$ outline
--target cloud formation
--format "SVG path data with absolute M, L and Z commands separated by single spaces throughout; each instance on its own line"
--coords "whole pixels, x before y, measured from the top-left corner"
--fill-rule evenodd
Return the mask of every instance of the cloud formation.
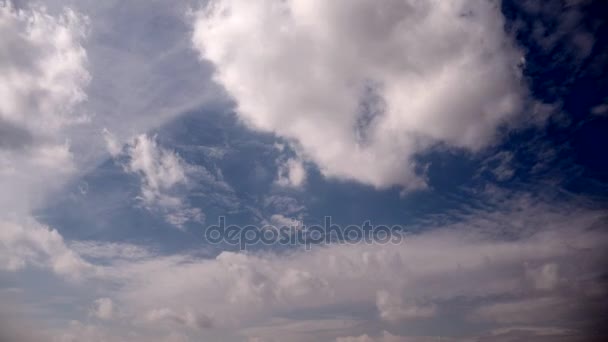
M 77 280 L 86 275 L 90 276 L 93 271 L 93 267 L 70 248 L 65 243 L 61 235 L 55 230 L 43 225 L 32 219 L 28 219 L 24 222 L 3 220 L 0 219 L 0 270 L 9 271 L 17 271 L 29 266 L 50 270 L 68 279 Z
M 216 67 L 215 79 L 236 99 L 238 116 L 253 128 L 274 133 L 289 140 L 301 157 L 313 161 L 325 176 L 358 181 L 381 188 L 397 185 L 411 189 L 425 186 L 424 176 L 417 172 L 415 156 L 438 144 L 474 151 L 492 144 L 496 138 L 497 128 L 510 122 L 520 111 L 525 90 L 521 87 L 518 65 L 521 55 L 503 29 L 504 21 L 498 5 L 495 1 L 464 0 L 454 1 L 339 1 L 305 0 L 277 1 L 213 0 L 195 15 L 193 43 L 203 59 L 211 61 Z
M 278 172 L 278 177 L 276 183 L 281 186 L 288 187 L 299 188 L 305 183 L 306 179 L 306 171 L 303 164 L 301 160 L 293 158 L 291 158 L 279 165 Z
M 187 221 L 201 221 L 204 216 L 199 208 L 192 208 L 185 204 L 183 198 L 177 195 L 179 186 L 185 186 L 188 182 L 188 174 L 194 167 L 188 164 L 174 152 L 159 146 L 155 137 L 151 138 L 144 134 L 135 137 L 126 147 L 126 153 L 129 162 L 124 166 L 126 171 L 141 176 L 141 199 L 145 207 L 163 212 L 167 221 L 180 229 Z M 108 144 L 112 152 L 116 152 L 113 144 Z
M 194 15 L 194 37 L 188 36 L 180 19 L 185 5 L 160 1 L 124 5 L 121 1 L 82 3 L 96 21 L 97 42 L 85 45 L 96 50 L 94 105 L 88 108 L 103 108 L 86 129 L 70 135 L 68 131 L 89 118 L 81 110 L 89 77 L 84 41 L 88 20 L 73 10 L 17 9 L 0 0 L 0 57 L 0 277 L 24 285 L 24 289 L 0 286 L 0 300 L 21 294 L 36 324 L 12 324 L 13 314 L 0 310 L 0 340 L 65 341 L 361 341 L 436 341 L 439 333 L 462 336 L 451 340 L 589 340 L 591 332 L 603 331 L 598 318 L 606 317 L 605 259 L 608 244 L 606 212 L 560 189 L 559 200 L 487 188 L 488 194 L 479 202 L 469 198 L 459 209 L 421 223 L 398 245 L 350 244 L 314 246 L 311 252 L 297 249 L 239 253 L 201 248 L 182 250 L 163 238 L 172 234 L 137 236 L 138 243 L 167 243 L 157 250 L 103 236 L 104 241 L 73 241 L 33 217 L 37 204 L 49 199 L 52 191 L 84 167 L 81 158 L 99 158 L 99 154 L 76 150 L 75 135 L 87 142 L 102 126 L 109 153 L 136 181 L 140 204 L 177 227 L 204 218 L 188 196 L 205 199 L 230 194 L 225 201 L 253 198 L 267 210 L 251 209 L 263 223 L 302 227 L 302 220 L 314 220 L 298 199 L 315 195 L 271 186 L 274 195 L 234 189 L 223 181 L 222 170 L 214 162 L 215 174 L 196 164 L 204 153 L 220 156 L 223 152 L 207 146 L 177 147 L 181 154 L 146 133 L 127 139 L 202 103 L 214 90 L 200 97 L 192 95 L 213 88 L 197 75 L 190 37 L 201 56 L 216 66 L 216 80 L 236 99 L 238 116 L 252 128 L 277 134 L 291 145 L 277 161 L 276 185 L 291 188 L 316 187 L 317 177 L 306 177 L 314 163 L 325 176 L 385 188 L 395 185 L 410 189 L 425 187 L 426 180 L 415 158 L 438 145 L 476 152 L 496 142 L 498 129 L 515 121 L 526 95 L 519 81 L 519 53 L 503 30 L 503 18 L 496 0 L 417 1 L 215 0 Z M 548 39 L 546 49 L 552 51 L 560 39 L 582 48 L 574 57 L 584 62 L 596 43 L 588 34 L 567 34 L 580 23 L 578 9 L 565 14 L 556 34 L 545 34 L 551 26 L 540 26 L 537 35 Z M 505 150 L 482 161 L 482 171 L 503 184 L 517 176 L 517 155 Z M 542 14 L 546 11 L 523 2 L 530 14 Z M 400 210 L 403 202 L 386 203 Z M 601 115 L 605 108 L 597 107 L 591 111 Z
M 46 190 L 57 187 L 74 168 L 70 146 L 65 133 L 67 127 L 86 121 L 87 117 L 75 109 L 87 98 L 84 89 L 91 78 L 86 68 L 87 56 L 82 44 L 86 34 L 87 18 L 69 9 L 57 16 L 50 16 L 42 6 L 16 10 L 9 2 L 2 1 L 0 5 L 0 34 L 3 38 L 0 42 L 0 118 L 0 185 L 4 192 L 0 195 L 0 205 L 5 211 L 12 210 L 26 211 L 40 202 Z
M 75 167 L 66 131 L 70 127 L 83 122 L 88 118 L 76 109 L 86 99 L 85 88 L 91 78 L 87 70 L 87 54 L 82 45 L 87 29 L 87 18 L 68 8 L 55 16 L 51 15 L 42 7 L 15 8 L 11 2 L 1 1 L 0 6 L 0 77 L 0 176 L 0 265 L 1 270 L 15 272 L 30 266 L 41 269 L 46 269 L 72 280 L 77 280 L 91 270 L 90 265 L 68 247 L 59 233 L 31 217 L 31 210 L 36 209 L 51 191 L 60 187 L 74 171 Z
M 292 341 L 330 340 L 346 336 L 359 336 L 353 341 L 374 341 L 376 336 L 410 341 L 411 336 L 396 327 L 414 327 L 421 322 L 431 323 L 431 327 L 456 325 L 471 336 L 499 333 L 475 328 L 480 322 L 493 329 L 519 327 L 517 333 L 536 334 L 549 324 L 560 328 L 563 333 L 552 332 L 551 336 L 563 337 L 566 332 L 576 337 L 586 336 L 596 323 L 589 312 L 600 312 L 605 291 L 598 273 L 602 268 L 608 238 L 603 230 L 605 219 L 603 212 L 584 208 L 572 203 L 549 204 L 527 196 L 516 196 L 498 203 L 501 210 L 480 210 L 464 215 L 458 222 L 407 237 L 400 245 L 377 245 L 371 244 L 318 246 L 310 251 L 294 251 L 286 254 L 266 253 L 259 254 L 223 252 L 213 259 L 201 259 L 189 254 L 157 255 L 129 260 L 110 261 L 110 265 L 96 275 L 100 281 L 120 285 L 109 296 L 139 328 L 148 331 L 150 323 L 168 333 L 179 330 L 195 339 L 229 329 L 241 335 L 265 341 L 289 335 Z M 339 314 L 340 323 L 325 319 L 322 313 Z M 510 337 L 514 331 L 500 331 Z M 453 316 L 461 317 L 456 323 Z

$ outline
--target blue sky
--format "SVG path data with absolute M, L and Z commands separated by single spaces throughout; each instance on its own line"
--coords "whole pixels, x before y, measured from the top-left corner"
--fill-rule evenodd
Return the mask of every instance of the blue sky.
M 608 159 L 604 152 L 607 142 L 608 110 L 606 4 L 590 0 L 542 2 L 533 0 L 383 1 L 226 0 L 198 1 L 0 1 L 0 75 L 0 341 L 360 341 L 585 341 L 605 338 L 607 216 Z M 229 224 L 260 228 L 293 226 L 302 237 L 328 217 L 343 230 L 349 225 L 399 226 L 394 244 L 369 241 L 286 245 L 275 243 L 247 246 L 209 243 L 205 233 L 222 218 Z

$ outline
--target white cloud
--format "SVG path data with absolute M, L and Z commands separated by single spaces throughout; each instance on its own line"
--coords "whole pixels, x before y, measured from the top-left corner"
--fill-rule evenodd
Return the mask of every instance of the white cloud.
M 354 180 L 381 188 L 398 185 L 408 188 L 425 187 L 424 177 L 416 173 L 414 156 L 439 143 L 453 147 L 476 151 L 495 142 L 497 126 L 509 123 L 519 111 L 524 93 L 519 77 L 520 54 L 504 31 L 504 21 L 498 4 L 493 1 L 469 0 L 449 1 L 342 1 L 302 0 L 278 1 L 214 0 L 197 13 L 194 25 L 193 44 L 203 57 L 216 65 L 215 79 L 236 99 L 240 117 L 253 128 L 273 132 L 289 140 L 300 157 L 315 162 L 325 176 Z
M 189 221 L 202 221 L 203 213 L 197 208 L 190 208 L 178 194 L 180 186 L 186 186 L 188 182 L 188 172 L 194 167 L 185 162 L 179 155 L 158 145 L 155 136 L 151 138 L 144 134 L 136 136 L 128 145 L 126 153 L 129 158 L 128 162 L 125 166 L 126 171 L 139 175 L 141 179 L 141 199 L 144 205 L 150 209 L 163 211 L 166 221 L 179 228 Z
M 88 82 L 90 77 L 85 67 L 86 53 L 80 43 L 86 32 L 86 18 L 68 9 L 59 17 L 50 16 L 42 7 L 29 10 L 18 10 L 13 8 L 10 3 L 3 2 L 0 8 L 0 27 L 3 37 L 2 43 L 3 56 L 0 66 L 2 70 L 0 78 L 0 114 L 5 121 L 37 133 L 55 131 L 72 122 L 82 120 L 80 115 L 71 109 L 86 98 L 83 88 Z
M 348 341 L 347 336 L 354 341 L 427 341 L 430 337 L 404 336 L 388 328 L 399 326 L 452 326 L 473 337 L 492 333 L 477 330 L 480 321 L 505 330 L 515 324 L 551 325 L 584 337 L 569 322 L 590 320 L 584 313 L 601 308 L 598 299 L 605 295 L 598 273 L 603 268 L 608 237 L 602 229 L 604 213 L 579 207 L 576 203 L 547 205 L 537 198 L 493 195 L 498 202 L 489 202 L 495 211 L 477 210 L 461 217 L 460 221 L 441 228 L 425 225 L 429 231 L 407 237 L 398 245 L 363 244 L 318 246 L 309 251 L 299 250 L 286 253 L 244 253 L 224 252 L 209 260 L 191 254 L 159 255 L 140 247 L 92 242 L 75 242 L 69 245 L 78 253 L 69 252 L 55 231 L 41 237 L 15 238 L 14 228 L 0 230 L 5 234 L 0 240 L 12 251 L 35 251 L 22 254 L 1 253 L 4 265 L 45 264 L 65 274 L 77 274 L 95 281 L 96 288 L 104 290 L 104 298 L 98 299 L 92 313 L 103 320 L 117 316 L 116 307 L 120 307 L 121 330 L 110 330 L 100 325 L 77 325 L 79 329 L 67 329 L 62 333 L 78 341 L 78 336 L 100 336 L 98 340 L 160 340 L 177 331 L 188 334 L 179 338 L 234 340 L 242 340 L 244 336 L 270 342 L 288 336 L 290 341 L 329 340 Z M 78 267 L 55 267 L 56 260 L 66 259 L 52 255 L 71 255 L 74 261 L 82 257 L 100 259 L 96 266 L 88 265 L 78 272 Z M 6 262 L 7 257 L 20 256 L 25 262 Z M 534 335 L 538 332 L 516 330 L 518 334 Z M 501 338 L 512 336 L 513 331 L 499 333 Z M 463 321 L 453 322 L 454 314 L 464 317 Z M 432 336 L 435 331 L 423 330 L 423 334 Z M 63 264 L 80 265 L 82 260 Z M 464 300 L 468 305 L 453 305 Z M 11 241 L 28 240 L 20 244 Z
M 281 214 L 275 214 L 270 217 L 270 224 L 276 227 L 276 228 L 287 227 L 293 227 L 300 228 L 303 226 L 303 222 L 300 220 L 293 218 L 287 217 Z
M 13 273 L 32 265 L 72 279 L 92 280 L 90 291 L 102 290 L 104 297 L 95 300 L 94 315 L 109 322 L 84 323 L 73 321 L 55 339 L 61 341 L 121 341 L 190 340 L 229 340 L 224 333 L 239 341 L 256 327 L 255 335 L 280 340 L 284 333 L 306 341 L 352 336 L 353 341 L 413 339 L 383 331 L 397 320 L 406 327 L 412 320 L 451 324 L 442 309 L 450 309 L 477 320 L 503 325 L 550 318 L 553 324 L 567 324 L 606 292 L 596 277 L 602 270 L 607 241 L 603 228 L 602 213 L 565 205 L 544 206 L 535 202 L 499 203 L 502 212 L 476 213 L 463 222 L 410 237 L 400 245 L 331 246 L 286 253 L 223 253 L 211 260 L 184 253 L 163 257 L 137 246 L 89 241 L 66 243 L 58 232 L 31 219 L 13 220 L 4 217 L 21 208 L 28 209 L 75 168 L 66 128 L 87 118 L 78 111 L 88 79 L 82 45 L 87 20 L 69 9 L 54 18 L 41 8 L 18 11 L 2 3 L 0 17 L 0 45 L 0 109 L 0 207 L 5 210 L 0 218 L 0 269 Z M 492 2 L 367 2 L 360 0 L 350 3 L 294 0 L 271 6 L 271 2 L 223 1 L 234 5 L 232 13 L 224 18 L 200 14 L 196 26 L 195 43 L 218 68 L 218 80 L 237 98 L 240 116 L 254 127 L 288 137 L 298 155 L 282 174 L 287 186 L 305 183 L 304 161 L 315 162 L 326 176 L 358 180 L 381 188 L 395 184 L 411 188 L 424 185 L 412 166 L 412 156 L 438 142 L 475 151 L 492 143 L 496 126 L 509 121 L 519 104 L 518 73 L 510 69 L 518 55 L 502 33 L 502 18 Z M 128 154 L 127 170 L 141 177 L 141 203 L 160 210 L 167 221 L 178 226 L 198 217 L 199 211 L 186 205 L 181 189 L 188 186 L 191 166 L 148 136 L 138 136 L 122 150 L 119 138 L 104 133 L 112 155 Z M 126 107 L 127 116 L 144 113 L 167 99 L 125 102 L 98 96 L 96 100 Z M 138 65 L 140 76 L 155 85 L 167 75 L 151 67 L 174 53 L 172 49 L 151 64 Z M 302 210 L 297 202 L 280 197 L 266 200 L 289 209 L 280 213 L 291 215 Z M 164 115 L 168 117 L 197 101 L 175 106 L 182 98 L 176 95 Z M 125 73 L 115 81 L 117 93 L 134 94 L 121 86 L 134 75 Z M 470 308 L 450 307 L 452 299 L 469 299 Z M 157 118 L 125 119 L 125 128 L 138 121 L 162 122 Z M 126 319 L 111 327 L 118 307 Z M 456 7 L 477 4 L 472 13 L 461 13 Z M 290 222 L 286 215 L 274 215 L 271 221 Z M 98 292 L 82 305 L 86 311 Z M 160 93 L 183 79 L 158 88 Z M 149 100 L 159 93 L 142 91 Z
M 84 276 L 90 276 L 93 271 L 92 265 L 83 260 L 80 256 L 68 247 L 59 233 L 55 230 L 41 224 L 32 219 L 28 219 L 24 222 L 10 221 L 0 221 L 0 270 L 15 271 L 22 269 L 29 265 L 49 269 L 58 274 L 77 281 Z
M 142 197 L 146 203 L 153 203 L 159 201 L 171 202 L 171 199 L 162 200 L 161 192 L 170 189 L 179 184 L 184 184 L 186 180 L 185 162 L 175 153 L 164 149 L 158 146 L 156 140 L 145 135 L 138 135 L 128 147 L 128 152 L 130 159 L 126 170 L 142 175 Z
M 185 17 L 185 12 L 192 4 L 192 0 L 179 0 L 168 2 L 159 0 L 126 3 L 120 0 L 100 1 L 69 1 L 74 8 L 90 16 L 90 28 L 86 46 L 90 58 L 89 69 L 93 77 L 88 91 L 89 99 L 85 105 L 86 109 L 96 114 L 91 119 L 92 129 L 74 132 L 73 142 L 88 157 L 87 164 L 92 167 L 105 157 L 101 139 L 93 134 L 106 127 L 120 143 L 126 143 L 128 139 L 136 134 L 158 128 L 184 114 L 210 106 L 215 108 L 225 100 L 217 86 L 213 85 L 208 76 L 200 78 L 201 74 L 209 74 L 210 67 L 201 65 L 191 48 L 189 33 L 191 29 Z M 52 10 L 61 10 L 66 4 L 66 0 L 44 0 L 44 4 Z
M 104 128 L 102 131 L 102 135 L 106 144 L 106 147 L 108 151 L 112 157 L 116 157 L 122 153 L 122 145 L 117 139 L 108 129 Z
M 3 38 L 0 42 L 0 136 L 0 188 L 4 189 L 0 197 L 0 206 L 5 210 L 27 211 L 41 202 L 49 189 L 57 188 L 74 169 L 73 159 L 65 130 L 72 125 L 86 121 L 88 117 L 76 108 L 87 98 L 84 91 L 90 78 L 86 68 L 87 58 L 86 52 L 81 45 L 86 33 L 87 18 L 67 8 L 59 16 L 50 16 L 43 7 L 15 9 L 10 2 L 2 1 L 0 5 L 0 34 Z
M 205 315 L 198 314 L 191 311 L 187 311 L 182 314 L 177 313 L 170 309 L 166 308 L 162 308 L 160 309 L 154 309 L 150 311 L 146 314 L 146 318 L 151 321 L 155 322 L 162 321 L 166 321 L 189 327 L 195 329 L 211 328 L 214 325 L 211 319 Z
M 114 260 L 114 261 L 123 259 L 132 260 L 142 259 L 154 255 L 146 248 L 126 243 L 108 242 L 103 243 L 94 241 L 72 241 L 69 245 L 69 247 L 81 256 L 86 258 L 90 258 Z
M 389 321 L 398 322 L 403 320 L 433 317 L 436 313 L 436 305 L 426 305 L 408 304 L 404 303 L 402 297 L 398 295 L 392 295 L 386 291 L 382 290 L 377 292 L 376 304 L 381 318 Z
M 166 322 L 169 330 L 177 323 L 206 335 L 210 327 L 240 331 L 245 335 L 271 340 L 280 336 L 294 336 L 293 340 L 329 340 L 344 336 L 378 335 L 387 324 L 407 325 L 422 321 L 432 322 L 431 326 L 446 324 L 468 324 L 451 322 L 454 314 L 471 319 L 471 325 L 480 320 L 505 325 L 525 323 L 562 325 L 565 329 L 573 319 L 585 319 L 581 314 L 597 305 L 597 296 L 603 296 L 600 280 L 595 277 L 602 266 L 608 237 L 599 229 L 588 229 L 602 224 L 603 213 L 567 205 L 546 205 L 536 199 L 517 197 L 501 203 L 499 212 L 476 211 L 461 222 L 408 237 L 399 245 L 334 245 L 281 254 L 263 253 L 259 254 L 224 252 L 213 259 L 202 259 L 186 254 L 154 257 L 116 263 L 104 270 L 103 278 L 120 287 L 111 297 L 128 311 L 127 315 L 149 322 Z M 341 312 L 343 322 L 330 329 L 322 328 L 324 320 L 318 312 Z M 279 335 L 274 319 L 286 318 Z M 463 307 L 452 303 L 463 300 L 471 304 Z
M 306 179 L 306 171 L 301 160 L 292 158 L 279 165 L 277 183 L 281 186 L 298 188 L 302 186 Z
M 86 100 L 85 88 L 91 79 L 87 69 L 87 53 L 82 45 L 87 32 L 87 18 L 68 8 L 51 15 L 44 7 L 23 5 L 18 9 L 9 1 L 0 1 L 0 108 L 0 247 L 0 271 L 17 272 L 29 267 L 48 271 L 72 281 L 79 281 L 94 274 L 95 269 L 68 246 L 57 231 L 33 218 L 31 213 L 45 201 L 51 192 L 64 184 L 76 169 L 68 134 L 68 130 L 89 119 L 78 107 Z

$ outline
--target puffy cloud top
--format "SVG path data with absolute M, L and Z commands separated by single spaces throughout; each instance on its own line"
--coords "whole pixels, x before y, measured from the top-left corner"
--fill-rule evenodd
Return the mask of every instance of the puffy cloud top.
M 42 7 L 28 10 L 16 10 L 9 4 L 0 4 L 0 31 L 5 38 L 0 42 L 1 51 L 0 60 L 0 125 L 8 125 L 21 126 L 25 129 L 35 129 L 37 133 L 53 131 L 79 118 L 73 110 L 74 106 L 86 98 L 83 89 L 91 78 L 85 67 L 86 61 L 86 53 L 80 42 L 86 34 L 86 19 L 73 11 L 67 10 L 59 17 L 50 16 Z
M 290 140 L 301 156 L 315 162 L 325 176 L 358 181 L 381 188 L 396 185 L 413 188 L 425 186 L 424 177 L 416 172 L 415 155 L 439 143 L 474 151 L 494 142 L 497 128 L 511 120 L 520 110 L 524 91 L 520 85 L 518 64 L 522 58 L 504 31 L 502 14 L 496 2 L 476 0 L 441 1 L 390 0 L 384 1 L 347 1 L 297 0 L 279 1 L 214 0 L 197 13 L 192 41 L 202 57 L 216 65 L 215 79 L 237 100 L 239 116 L 253 128 L 275 133 Z
M 84 121 L 87 117 L 75 109 L 87 98 L 84 89 L 91 78 L 86 68 L 87 60 L 86 52 L 81 44 L 87 29 L 87 18 L 69 9 L 56 16 L 52 16 L 42 7 L 33 7 L 26 9 L 17 9 L 8 2 L 0 1 L 0 113 L 0 186 L 3 190 L 0 200 L 0 207 L 6 210 L 26 210 L 42 198 L 45 191 L 59 183 L 62 177 L 74 170 L 72 156 L 64 129 L 71 124 Z

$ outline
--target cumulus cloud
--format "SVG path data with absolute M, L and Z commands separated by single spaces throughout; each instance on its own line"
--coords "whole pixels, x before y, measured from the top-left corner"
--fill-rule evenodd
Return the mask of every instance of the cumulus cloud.
M 464 0 L 454 1 L 308 1 L 301 0 L 277 1 L 213 0 L 195 15 L 193 43 L 203 59 L 211 61 L 216 67 L 215 79 L 236 99 L 238 115 L 253 128 L 274 133 L 289 140 L 301 158 L 314 162 L 325 176 L 358 181 L 381 188 L 397 185 L 412 189 L 425 186 L 424 176 L 417 172 L 415 156 L 438 144 L 475 151 L 495 142 L 497 128 L 510 122 L 520 110 L 523 93 L 519 78 L 520 53 L 503 30 L 504 21 L 498 5 L 495 1 Z
M 69 9 L 54 17 L 41 8 L 17 10 L 3 2 L 0 11 L 0 57 L 0 137 L 0 186 L 7 195 L 0 195 L 0 256 L 0 271 L 15 272 L 32 266 L 74 279 L 90 280 L 94 293 L 82 307 L 100 320 L 68 323 L 53 338 L 25 337 L 34 340 L 81 341 L 125 341 L 250 340 L 331 341 L 423 341 L 431 338 L 400 335 L 408 328 L 453 327 L 465 334 L 498 340 L 574 336 L 584 337 L 594 318 L 605 316 L 605 281 L 602 277 L 607 244 L 605 212 L 580 207 L 577 203 L 544 203 L 538 198 L 510 196 L 508 201 L 487 203 L 455 216 L 447 227 L 427 224 L 423 233 L 409 236 L 399 245 L 332 245 L 303 250 L 250 253 L 225 252 L 206 260 L 197 253 L 158 254 L 135 245 L 89 241 L 67 243 L 57 231 L 32 219 L 12 219 L 4 217 L 48 192 L 49 183 L 59 182 L 74 169 L 71 147 L 63 130 L 86 119 L 76 108 L 86 98 L 83 88 L 88 81 L 85 52 L 81 45 L 87 20 Z M 479 0 L 437 1 L 270 1 L 216 0 L 197 14 L 193 42 L 203 57 L 217 65 L 216 79 L 236 98 L 239 116 L 252 127 L 286 137 L 297 155 L 279 166 L 278 184 L 299 187 L 307 181 L 304 163 L 314 162 L 325 176 L 358 181 L 381 188 L 396 185 L 411 188 L 424 186 L 424 177 L 416 171 L 415 156 L 438 144 L 475 151 L 493 143 L 498 127 L 513 120 L 523 101 L 516 66 L 520 55 L 503 32 L 502 16 L 495 2 Z M 188 188 L 193 166 L 148 135 L 139 135 L 125 145 L 109 131 L 103 131 L 111 155 L 124 159 L 125 170 L 140 177 L 140 202 L 177 226 L 202 218 L 199 210 L 188 205 L 181 191 Z M 265 204 L 274 208 L 270 222 L 291 224 L 303 209 L 295 199 L 275 195 Z M 499 160 L 496 177 L 510 178 L 510 156 Z M 26 336 L 2 325 L 0 339 Z M 162 99 L 125 107 L 146 109 L 166 100 Z M 170 107 L 172 113 L 191 104 Z M 479 329 L 498 327 L 485 335 Z
M 22 269 L 28 266 L 32 266 L 50 270 L 69 279 L 77 280 L 86 275 L 92 274 L 92 266 L 66 245 L 60 234 L 55 230 L 43 225 L 32 219 L 28 219 L 24 222 L 14 221 L 0 221 L 0 270 L 15 271 Z
M 2 56 L 0 85 L 2 100 L 0 106 L 0 111 L 3 120 L 27 130 L 39 133 L 61 129 L 65 124 L 79 120 L 80 115 L 70 109 L 87 98 L 82 88 L 88 83 L 90 77 L 85 67 L 86 53 L 80 42 L 86 34 L 86 19 L 68 8 L 60 17 L 49 16 L 42 7 L 28 10 L 18 10 L 13 8 L 10 2 L 3 2 L 0 8 L 2 35 L 7 38 L 2 40 Z
M 76 169 L 68 137 L 67 130 L 88 120 L 79 107 L 86 99 L 85 88 L 91 78 L 87 70 L 87 54 L 82 45 L 87 32 L 87 18 L 68 8 L 55 15 L 50 15 L 44 7 L 34 6 L 15 8 L 10 1 L 0 1 L 0 106 L 0 222 L 0 270 L 15 273 L 29 267 L 35 269 L 48 271 L 72 281 L 78 281 L 94 274 L 94 267 L 82 258 L 67 245 L 58 231 L 40 222 L 31 215 L 52 191 L 60 187 Z
M 198 340 L 221 336 L 228 330 L 234 331 L 233 340 L 249 337 L 262 341 L 273 341 L 288 336 L 290 341 L 328 340 L 349 341 L 428 341 L 436 333 L 419 327 L 451 326 L 472 338 L 482 337 L 508 339 L 514 336 L 553 338 L 568 336 L 583 338 L 596 323 L 589 312 L 602 312 L 605 292 L 601 276 L 608 238 L 605 233 L 605 212 L 581 207 L 575 203 L 548 203 L 526 196 L 493 194 L 497 202 L 489 202 L 491 210 L 479 209 L 459 216 L 457 221 L 441 227 L 424 224 L 428 231 L 407 236 L 400 244 L 383 245 L 371 244 L 317 246 L 308 251 L 257 253 L 223 252 L 210 260 L 188 253 L 161 255 L 132 245 L 95 242 L 74 242 L 70 246 L 81 255 L 69 253 L 58 234 L 46 231 L 52 238 L 27 238 L 27 243 L 15 245 L 19 239 L 6 226 L 0 239 L 12 251 L 25 251 L 23 255 L 3 253 L 2 262 L 16 269 L 30 263 L 50 267 L 65 274 L 78 274 L 76 265 L 85 265 L 80 274 L 104 290 L 105 296 L 96 300 L 91 314 L 104 322 L 116 317 L 116 307 L 121 307 L 120 316 L 125 330 L 109 330 L 101 325 L 74 323 L 78 329 L 66 329 L 62 334 L 76 340 L 98 335 L 100 340 L 160 340 L 180 330 L 182 340 Z M 394 330 L 396 326 L 416 327 L 423 337 L 410 335 Z M 479 323 L 487 324 L 495 330 L 485 330 Z M 541 328 L 550 326 L 557 328 L 548 332 Z M 32 241 L 39 241 L 39 245 L 32 249 Z M 454 314 L 463 319 L 454 323 Z M 25 261 L 10 260 L 19 257 Z
M 598 273 L 602 268 L 608 238 L 601 228 L 605 225 L 604 213 L 567 204 L 539 204 L 537 199 L 516 196 L 501 204 L 497 210 L 471 212 L 461 221 L 408 237 L 399 245 L 334 245 L 314 247 L 311 251 L 296 251 L 284 254 L 266 253 L 259 254 L 223 252 L 213 259 L 200 259 L 188 253 L 118 262 L 105 269 L 102 278 L 121 287 L 112 296 L 130 316 L 148 322 L 165 322 L 168 326 L 182 325 L 207 337 L 209 327 L 236 329 L 246 336 L 277 339 L 277 324 L 282 327 L 281 336 L 294 336 L 293 340 L 329 340 L 344 336 L 376 336 L 396 323 L 405 327 L 418 322 L 432 322 L 432 326 L 456 324 L 473 336 L 487 332 L 476 330 L 476 322 L 487 322 L 504 327 L 520 324 L 539 326 L 550 324 L 574 331 L 576 336 L 587 334 L 577 322 L 593 323 L 587 312 L 601 309 L 601 299 L 605 294 Z M 341 323 L 334 325 L 322 318 L 322 312 L 341 312 Z M 463 317 L 464 322 L 452 323 L 453 314 Z M 279 324 L 274 319 L 286 320 Z
M 10 2 L 2 1 L 0 5 L 0 34 L 3 38 L 0 44 L 0 128 L 0 186 L 3 190 L 0 200 L 0 207 L 26 211 L 40 202 L 45 190 L 58 186 L 74 168 L 70 147 L 65 132 L 66 128 L 88 119 L 76 107 L 86 99 L 84 90 L 90 79 L 86 66 L 87 56 L 82 44 L 87 30 L 87 18 L 67 8 L 59 16 L 50 16 L 43 7 L 16 9 Z

